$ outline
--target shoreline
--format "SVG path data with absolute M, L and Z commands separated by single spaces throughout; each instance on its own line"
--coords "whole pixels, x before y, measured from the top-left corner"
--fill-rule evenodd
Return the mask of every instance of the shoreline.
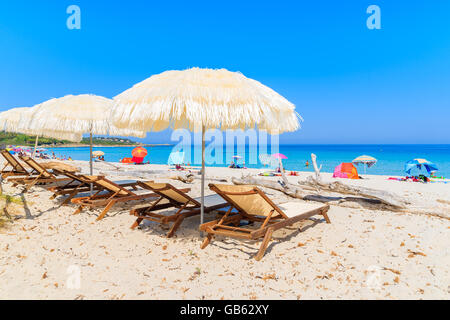
M 173 146 L 173 144 L 139 144 L 119 145 L 103 145 L 93 144 L 92 148 L 93 147 L 99 147 L 103 148 L 108 147 L 147 147 L 166 146 Z M 38 148 L 75 148 L 90 147 L 90 145 L 88 144 L 68 144 L 64 145 L 54 145 L 56 146 L 50 145 L 39 145 Z

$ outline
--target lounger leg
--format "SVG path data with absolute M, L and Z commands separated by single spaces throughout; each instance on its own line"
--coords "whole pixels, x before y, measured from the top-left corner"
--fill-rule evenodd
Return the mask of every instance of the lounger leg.
M 269 227 L 265 235 L 260 248 L 255 258 L 257 261 L 261 260 L 264 255 L 265 252 L 271 239 L 272 233 L 273 233 L 273 229 Z
M 24 188 L 24 192 L 28 192 L 39 180 L 41 178 L 42 174 L 40 174 L 40 175 L 36 177 L 36 178 L 26 185 L 25 190 Z
M 331 222 L 327 214 L 327 210 L 322 211 L 321 213 L 326 221 L 327 223 L 331 223 Z
M 185 217 L 184 215 L 180 215 L 175 221 L 167 235 L 168 238 L 172 237 L 183 221 Z
M 139 226 L 139 225 L 143 220 L 143 218 L 137 218 L 135 222 L 132 224 L 131 229 L 134 229 Z
M 63 201 L 61 205 L 65 205 L 70 202 L 73 197 L 78 193 L 78 190 L 75 190 L 71 193 L 70 193 L 68 197 Z
M 212 234 L 208 234 L 205 238 L 203 242 L 202 243 L 200 248 L 203 249 L 207 247 L 211 240 L 212 240 L 213 236 Z
M 78 214 L 83 210 L 83 206 L 81 205 L 74 211 L 73 215 Z
M 97 217 L 96 221 L 98 221 L 104 218 L 104 217 L 111 208 L 115 203 L 115 201 L 113 200 L 111 200 L 104 209 L 101 214 Z

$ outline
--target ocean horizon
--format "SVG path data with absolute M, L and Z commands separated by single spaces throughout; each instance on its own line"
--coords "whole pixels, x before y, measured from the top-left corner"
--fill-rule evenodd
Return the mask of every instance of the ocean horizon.
M 342 162 L 349 162 L 361 155 L 369 155 L 375 157 L 378 161 L 373 167 L 364 169 L 361 165 L 357 166 L 359 174 L 389 175 L 404 176 L 404 163 L 414 158 L 424 158 L 436 164 L 438 168 L 437 176 L 450 177 L 450 144 L 281 144 L 277 146 L 241 145 L 230 146 L 226 145 L 214 149 L 214 144 L 206 144 L 206 166 L 228 166 L 234 155 L 242 156 L 238 163 L 242 164 L 245 158 L 245 165 L 249 168 L 264 168 L 259 159 L 259 154 L 270 154 L 278 151 L 289 158 L 282 161 L 286 170 L 305 171 L 313 171 L 311 163 L 311 153 L 316 154 L 318 164 L 322 166 L 322 172 L 333 172 L 335 167 Z M 174 145 L 148 146 L 148 154 L 145 160 L 153 164 L 167 164 L 168 158 L 171 152 L 178 150 L 185 152 L 185 162 L 194 165 L 201 165 L 201 146 L 197 145 L 186 146 Z M 89 146 L 84 147 L 68 147 L 48 148 L 49 151 L 53 150 L 58 158 L 70 157 L 74 160 L 89 160 Z M 100 150 L 105 151 L 105 161 L 117 162 L 124 157 L 131 157 L 131 150 L 135 147 L 106 147 L 94 147 L 93 151 Z M 412 174 L 420 174 L 420 170 L 413 170 Z M 309 167 L 305 166 L 306 160 L 310 163 Z

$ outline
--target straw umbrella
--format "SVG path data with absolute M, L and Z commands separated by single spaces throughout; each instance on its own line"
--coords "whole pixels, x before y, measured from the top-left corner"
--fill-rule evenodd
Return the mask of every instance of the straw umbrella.
M 358 165 L 358 164 L 362 164 L 364 168 L 364 173 L 366 173 L 366 169 L 365 164 L 369 168 L 376 164 L 377 160 L 374 157 L 366 155 L 361 155 L 353 160 L 352 163 Z
M 102 135 L 107 134 L 111 135 L 130 136 L 145 137 L 145 132 L 140 132 L 132 130 L 115 128 L 109 124 L 108 117 L 112 104 L 112 100 L 104 97 L 88 94 L 81 95 L 69 95 L 59 98 L 53 98 L 36 106 L 28 125 L 31 130 L 44 134 L 55 131 L 64 133 L 61 138 L 68 133 L 72 133 L 77 135 L 90 134 L 90 174 L 93 175 L 93 167 L 92 140 L 93 134 Z
M 76 134 L 69 132 L 59 132 L 56 130 L 49 130 L 44 134 L 38 132 L 29 128 L 28 124 L 32 117 L 32 115 L 35 109 L 28 107 L 21 107 L 19 108 L 13 108 L 6 111 L 0 113 L 0 129 L 6 132 L 19 133 L 30 135 L 36 135 L 35 146 L 34 145 L 33 157 L 35 156 L 39 135 L 51 138 L 62 139 L 72 141 L 80 141 L 82 137 L 80 134 Z
M 104 156 L 104 152 L 99 150 L 95 151 L 93 151 L 92 154 L 92 156 L 96 158 L 102 156 Z
M 295 106 L 283 97 L 268 87 L 255 80 L 247 78 L 240 73 L 221 69 L 217 70 L 209 69 L 192 68 L 184 71 L 167 71 L 149 78 L 137 84 L 114 98 L 115 105 L 112 111 L 112 120 L 114 125 L 120 128 L 128 128 L 145 131 L 158 131 L 168 128 L 187 128 L 195 132 L 202 131 L 202 137 L 201 223 L 203 223 L 204 209 L 205 158 L 205 133 L 207 129 L 218 128 L 223 130 L 234 129 L 258 128 L 273 133 L 281 133 L 287 131 L 296 131 L 299 127 L 299 116 L 295 111 Z

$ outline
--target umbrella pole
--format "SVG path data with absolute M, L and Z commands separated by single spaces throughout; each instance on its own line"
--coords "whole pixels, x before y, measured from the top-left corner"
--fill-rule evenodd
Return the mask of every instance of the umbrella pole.
M 201 188 L 201 207 L 200 224 L 204 224 L 204 197 L 205 177 L 205 127 L 203 124 L 202 129 L 202 169 Z M 202 237 L 204 233 L 200 232 L 200 236 Z
M 38 142 L 38 136 L 36 136 L 35 144 L 33 153 L 32 157 L 34 160 L 35 156 Z
M 90 133 L 90 174 L 92 177 L 93 173 L 93 169 L 92 156 L 92 130 Z M 93 185 L 91 182 L 90 187 L 90 191 L 92 195 L 93 192 Z

